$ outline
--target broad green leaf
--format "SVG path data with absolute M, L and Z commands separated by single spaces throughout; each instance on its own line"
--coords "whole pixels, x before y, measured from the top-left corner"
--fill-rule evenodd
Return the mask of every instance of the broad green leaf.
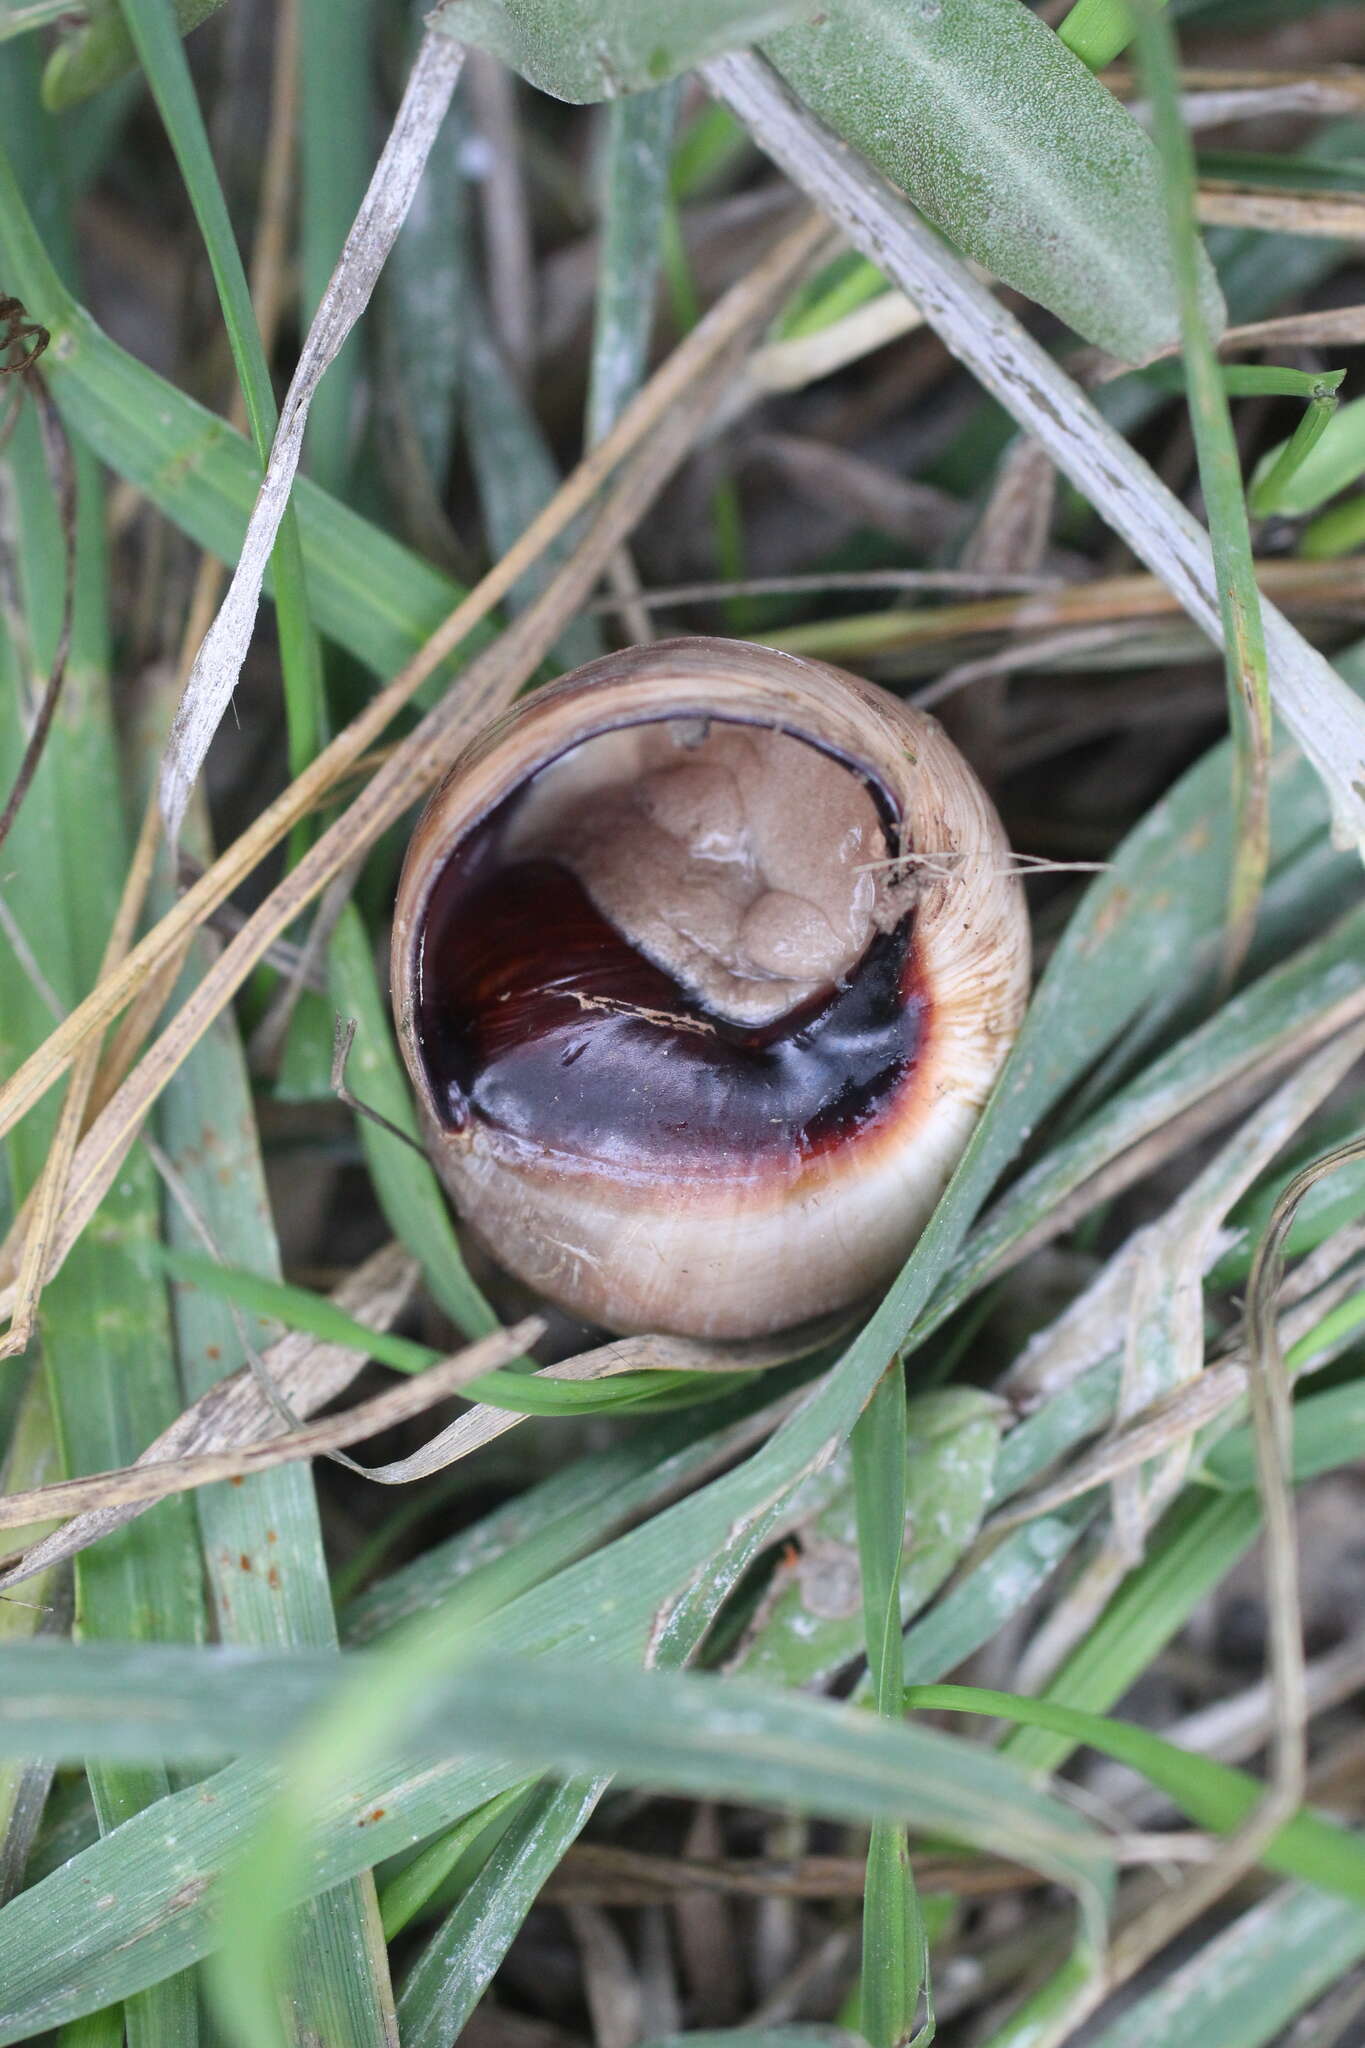
M 1125 360 L 1140 361 L 1178 339 L 1181 321 L 1165 229 L 1158 159 L 1143 129 L 1039 18 L 1016 0 L 937 0 L 921 7 L 902 0 L 827 0 L 817 13 L 770 41 L 767 54 L 810 108 L 880 168 L 956 246 L 1010 285 L 1058 315 L 1079 333 Z M 1224 309 L 1211 266 L 1203 263 L 1201 290 L 1210 327 L 1221 329 Z
M 694 0 L 683 9 L 672 0 L 444 0 L 432 18 L 434 25 L 460 41 L 488 49 L 546 93 L 570 102 L 594 102 L 648 89 L 719 53 L 751 43 L 807 13 L 811 0 Z
M 929 1600 L 974 1537 L 989 1496 L 1003 1412 L 998 1401 L 974 1388 L 962 1387 L 933 1392 L 911 1401 L 907 1410 L 905 1536 L 900 1575 L 900 1619 L 907 1623 Z M 847 1452 L 841 1452 L 832 1469 L 839 1489 L 798 1533 L 799 1555 L 779 1566 L 765 1608 L 733 1664 L 750 1675 L 796 1686 L 814 1686 L 857 1656 L 864 1646 L 853 1480 Z

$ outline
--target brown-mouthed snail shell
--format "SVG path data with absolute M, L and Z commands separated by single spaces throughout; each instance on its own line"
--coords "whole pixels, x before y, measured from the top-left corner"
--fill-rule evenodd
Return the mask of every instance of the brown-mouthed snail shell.
M 392 985 L 400 1036 L 435 1162 L 461 1216 L 499 1262 L 551 1300 L 611 1329 L 734 1338 L 777 1332 L 850 1304 L 890 1276 L 908 1252 L 954 1167 L 1017 1030 L 1028 987 L 1029 925 L 1000 824 L 976 778 L 933 719 L 835 668 L 744 643 L 698 637 L 638 647 L 599 660 L 528 696 L 473 743 L 427 804 L 406 856 L 393 924 Z

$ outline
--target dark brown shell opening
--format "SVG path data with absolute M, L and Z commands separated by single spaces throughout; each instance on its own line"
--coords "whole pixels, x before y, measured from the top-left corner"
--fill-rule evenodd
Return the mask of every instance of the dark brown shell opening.
M 430 888 L 414 936 L 414 1040 L 437 1120 L 454 1133 L 476 1120 L 488 1136 L 512 1150 L 548 1153 L 621 1172 L 790 1169 L 882 1121 L 912 1083 L 927 1024 L 927 999 L 917 970 L 912 911 L 873 936 L 847 974 L 776 1020 L 754 1028 L 719 1016 L 635 947 L 597 909 L 577 876 L 558 861 L 508 852 L 531 778 L 459 839 Z M 901 826 L 890 798 L 859 764 L 840 761 L 869 791 L 892 845 Z

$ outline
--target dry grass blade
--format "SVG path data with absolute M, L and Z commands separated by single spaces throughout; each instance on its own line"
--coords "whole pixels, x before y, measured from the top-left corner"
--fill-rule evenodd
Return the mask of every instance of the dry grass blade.
M 656 1334 L 616 1340 L 547 1369 L 543 1376 L 573 1382 L 589 1381 L 629 1371 L 681 1371 L 727 1374 L 764 1370 L 802 1356 L 835 1337 L 846 1327 L 834 1322 L 773 1338 L 733 1344 L 711 1344 Z M 522 1413 L 479 1405 L 458 1418 L 441 1439 L 441 1463 L 446 1466 L 487 1446 L 526 1420 Z
M 230 1450 L 147 1464 L 56 1482 L 28 1493 L 0 1498 L 0 1528 L 17 1527 L 32 1519 L 139 1504 L 146 1505 L 174 1494 L 331 1451 L 369 1437 L 412 1418 L 459 1391 L 473 1379 L 518 1357 L 545 1333 L 542 1320 L 530 1316 L 509 1329 L 481 1339 L 421 1373 L 333 1418 Z M 419 1475 L 417 1471 L 385 1466 L 367 1469 L 366 1477 L 391 1484 Z
M 1301 96 L 1293 103 L 1301 110 L 1319 113 L 1350 112 L 1365 109 L 1365 69 L 1355 65 L 1341 64 L 1316 68 L 1181 65 L 1178 78 L 1181 95 L 1201 99 L 1234 99 L 1241 95 L 1284 94 L 1293 93 Z M 1133 99 L 1140 91 L 1137 73 L 1129 67 L 1115 65 L 1104 70 L 1104 81 L 1120 98 Z
M 1301 1035 L 1293 1048 L 1301 1060 L 1294 1073 L 1244 1122 L 1165 1213 L 1133 1234 L 1054 1324 L 1038 1334 L 1024 1348 L 1002 1380 L 1002 1390 L 1026 1409 L 1062 1390 L 1092 1364 L 1118 1350 L 1124 1341 L 1137 1270 L 1150 1249 L 1165 1261 L 1172 1277 L 1191 1259 L 1202 1270 L 1213 1262 L 1221 1248 L 1219 1226 L 1227 1211 L 1365 1050 L 1365 1035 L 1358 1020 L 1363 995 L 1356 994 L 1354 1029 L 1335 1029 L 1309 1058 Z
M 1314 310 L 1248 323 L 1231 329 L 1220 339 L 1220 353 L 1232 353 L 1263 347 L 1271 349 L 1294 346 L 1358 346 L 1365 343 L 1365 305 L 1354 305 Z
M 391 132 L 335 272 L 306 337 L 284 404 L 261 489 L 224 603 L 199 652 L 174 721 L 161 771 L 161 800 L 171 838 L 177 837 L 191 790 L 236 683 L 253 630 L 266 568 L 289 500 L 313 393 L 368 301 L 382 265 L 405 218 L 434 139 L 447 110 L 463 61 L 463 48 L 446 37 L 430 34 L 424 38 Z
M 985 633 L 1029 634 L 1169 619 L 1182 609 L 1180 598 L 1155 576 L 1130 574 L 1066 584 L 1043 578 L 1025 594 L 912 611 L 892 610 L 793 628 L 770 636 L 773 644 L 830 658 L 845 654 L 882 655 L 929 641 L 948 641 Z M 1365 605 L 1358 561 L 1306 562 L 1275 560 L 1258 563 L 1258 580 L 1264 595 L 1306 614 L 1361 618 Z
M 16 1356 L 26 1349 L 31 1337 L 53 1228 L 63 1203 L 72 1159 L 88 1112 L 98 1064 L 99 1044 L 94 1040 L 83 1048 L 73 1067 L 70 1083 L 39 1181 L 24 1206 L 17 1226 L 24 1233 L 9 1329 L 0 1343 L 0 1359 Z M 139 919 L 153 872 L 159 832 L 155 808 L 147 807 L 103 961 L 101 973 L 108 973 L 125 955 Z
M 204 1394 L 142 1453 L 139 1465 L 196 1457 L 254 1441 L 278 1426 L 275 1409 L 255 1374 L 245 1367 Z M 307 1416 L 337 1396 L 356 1378 L 367 1360 L 363 1352 L 291 1331 L 268 1349 L 261 1363 L 274 1388 L 295 1411 Z M 410 1302 L 420 1274 L 415 1261 L 395 1243 L 376 1251 L 331 1296 L 338 1308 L 376 1329 L 388 1329 Z M 0 1591 L 106 1536 L 144 1510 L 144 1505 L 90 1509 L 26 1552 L 23 1563 L 0 1579 Z
M 1177 1892 L 1159 1900 L 1119 1935 L 1112 1948 L 1105 1974 L 1106 1991 L 1126 1981 L 1220 1899 L 1256 1865 L 1268 1844 L 1301 1806 L 1307 1781 L 1308 1705 L 1290 1455 L 1290 1403 L 1272 1307 L 1279 1256 L 1296 1205 L 1318 1174 L 1310 1167 L 1282 1197 L 1253 1262 L 1249 1303 L 1248 1375 L 1258 1484 L 1265 1527 L 1266 1582 L 1272 1715 L 1267 1792 L 1250 1818 L 1222 1845 L 1213 1861 Z M 1344 1148 L 1353 1157 L 1361 1146 Z
M 1081 654 L 1099 652 L 1130 639 L 1126 625 L 1110 625 L 1075 628 L 1008 646 L 986 657 L 953 665 L 911 699 L 920 708 L 929 708 L 980 681 L 1003 678 L 1017 672 Z
M 888 569 L 863 571 L 828 571 L 690 583 L 635 592 L 630 600 L 649 610 L 713 603 L 751 596 L 824 594 L 829 592 L 891 590 L 935 593 L 940 591 L 991 595 L 1003 591 L 1029 592 L 1060 588 L 1058 578 L 1041 574 L 977 572 L 959 569 Z M 617 595 L 595 599 L 591 607 L 594 612 L 622 612 L 626 601 Z
M 1365 240 L 1365 195 L 1351 192 L 1304 192 L 1240 186 L 1230 181 L 1205 181 L 1200 184 L 1196 205 L 1197 217 L 1202 224 L 1257 230 L 1261 232 L 1353 240 Z
M 745 54 L 714 60 L 702 68 L 709 88 L 737 114 L 760 145 L 916 303 L 948 347 L 1041 444 L 1110 525 L 1122 536 L 1208 636 L 1222 646 L 1219 594 L 1208 533 L 1041 347 L 882 178 L 832 137 L 788 92 L 761 59 Z M 1347 845 L 1365 846 L 1365 708 L 1323 658 L 1272 605 L 1261 601 L 1274 704 L 1329 791 L 1336 832 Z
M 289 1458 L 327 1453 L 331 1442 L 300 1444 L 303 1432 L 279 1436 L 281 1409 L 304 1418 L 344 1391 L 366 1364 L 365 1352 L 291 1332 L 270 1348 L 253 1368 L 244 1368 L 200 1398 L 124 1472 L 90 1475 L 67 1483 L 75 1519 L 31 1547 L 0 1579 L 0 1593 L 109 1534 L 165 1495 Z M 578 1383 L 639 1371 L 733 1374 L 767 1369 L 830 1341 L 843 1325 L 830 1321 L 794 1334 L 745 1344 L 715 1345 L 657 1334 L 613 1341 L 544 1369 L 546 1378 Z M 405 1308 L 417 1284 L 418 1268 L 402 1248 L 393 1243 L 375 1254 L 338 1288 L 332 1298 L 338 1306 L 376 1329 L 387 1329 Z M 507 1433 L 526 1419 L 522 1413 L 478 1405 L 469 1409 L 420 1451 L 392 1468 L 368 1468 L 363 1475 L 383 1483 L 402 1483 L 444 1468 Z M 264 1439 L 275 1457 L 247 1449 Z M 0 1502 L 0 1527 L 15 1525 L 6 1519 L 9 1502 Z
M 697 415 L 686 423 L 686 435 L 696 434 L 715 394 L 706 389 L 718 365 L 761 326 L 828 239 L 823 221 L 808 218 L 714 306 L 625 410 L 614 429 L 582 461 L 513 549 L 509 550 L 447 618 L 413 659 L 205 872 L 168 915 L 138 944 L 122 968 L 98 985 L 0 1090 L 0 1136 L 28 1111 L 69 1063 L 83 1039 L 101 1029 L 376 741 L 392 719 L 529 568 L 592 502 L 612 472 L 637 449 L 644 449 L 629 490 L 617 501 L 612 518 L 626 530 L 661 483 L 652 466 L 660 428 L 682 406 L 690 404 Z M 360 798 L 313 852 L 332 846 L 332 858 L 299 865 L 243 932 L 253 930 L 253 943 L 269 944 L 346 863 L 338 857 L 338 833 L 353 854 L 383 827 L 369 821 L 367 797 Z M 465 710 L 463 697 L 435 710 L 393 756 L 408 775 L 393 815 L 424 792 L 445 755 L 431 761 L 432 742 Z M 552 617 L 555 632 L 580 601 L 576 589 L 562 579 L 576 573 L 573 562 L 518 623 L 519 646 Z M 269 939 L 257 942 L 257 922 L 267 909 L 273 926 Z M 670 468 L 681 457 L 682 447 L 662 449 Z M 511 695 L 520 684 L 500 686 Z
M 1337 1167 L 1365 1154 L 1365 1142 L 1357 1139 L 1328 1154 L 1298 1173 L 1282 1192 L 1254 1257 L 1248 1286 L 1248 1325 L 1251 1405 L 1258 1470 L 1267 1524 L 1267 1572 L 1271 1627 L 1271 1681 L 1275 1718 L 1272 1760 L 1275 1787 L 1267 1805 L 1272 1823 L 1294 1807 L 1301 1797 L 1306 1776 L 1307 1708 L 1290 1474 L 1292 1413 L 1274 1306 L 1283 1276 L 1284 1246 L 1298 1206 L 1311 1187 Z

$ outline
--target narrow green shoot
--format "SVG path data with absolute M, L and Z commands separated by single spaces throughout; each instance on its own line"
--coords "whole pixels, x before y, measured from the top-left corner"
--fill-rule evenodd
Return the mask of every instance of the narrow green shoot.
M 1200 288 L 1200 243 L 1194 215 L 1194 152 L 1180 111 L 1177 50 L 1173 30 L 1153 0 L 1132 0 L 1140 63 L 1152 105 L 1154 138 L 1159 149 L 1170 246 L 1176 276 L 1193 430 L 1210 527 L 1225 637 L 1230 719 L 1236 766 L 1236 842 L 1232 860 L 1222 964 L 1223 984 L 1232 981 L 1250 942 L 1269 860 L 1268 770 L 1271 734 L 1271 711 L 1266 648 L 1239 457 L 1214 342 L 1205 315 Z
M 904 1370 L 898 1356 L 880 1380 L 851 1436 L 865 1633 L 869 1668 L 878 1715 L 899 1725 L 903 1714 L 900 1572 L 905 1537 L 907 1420 Z M 894 1822 L 877 1822 L 871 1832 L 865 1882 L 862 1945 L 861 2026 L 872 2048 L 895 2048 L 913 2034 L 922 1989 L 928 1992 L 927 1943 L 904 1827 Z M 924 2038 L 933 2036 L 932 1998 Z
M 1310 450 L 1296 462 L 1292 471 L 1278 480 L 1270 510 L 1292 517 L 1315 512 L 1333 496 L 1356 484 L 1365 472 L 1365 399 L 1356 399 L 1345 405 L 1324 423 Z M 1258 471 L 1254 487 L 1263 491 L 1272 471 L 1277 470 L 1291 443 L 1270 452 Z
M 1279 452 L 1264 475 L 1255 482 L 1249 495 L 1250 509 L 1255 516 L 1262 517 L 1275 510 L 1282 493 L 1298 474 L 1328 428 L 1339 404 L 1334 388 L 1314 393 L 1293 436 Z

